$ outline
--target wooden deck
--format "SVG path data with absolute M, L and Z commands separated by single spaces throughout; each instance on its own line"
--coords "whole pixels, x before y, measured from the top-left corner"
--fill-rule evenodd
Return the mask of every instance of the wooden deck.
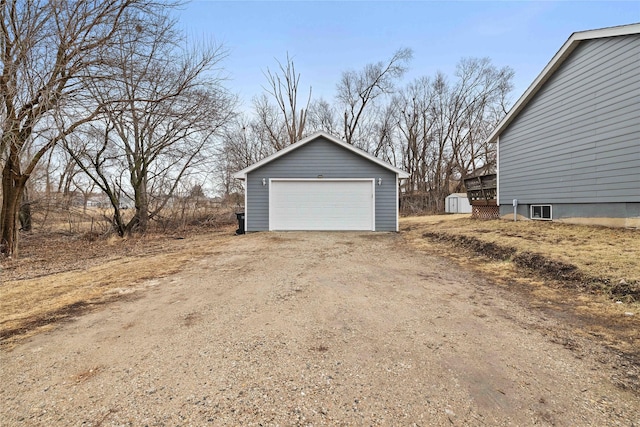
M 467 196 L 469 201 L 472 206 L 497 206 L 497 174 L 489 174 L 480 176 L 468 178 L 464 180 Z

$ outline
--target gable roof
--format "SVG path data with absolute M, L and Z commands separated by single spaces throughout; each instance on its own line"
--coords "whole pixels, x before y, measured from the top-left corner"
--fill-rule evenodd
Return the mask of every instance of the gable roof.
M 244 180 L 248 173 L 301 147 L 312 141 L 321 137 L 358 155 L 391 171 L 398 174 L 398 178 L 407 178 L 410 176 L 407 172 L 393 166 L 384 161 L 337 138 L 325 132 L 321 131 L 309 136 L 243 169 L 233 174 L 233 178 Z
M 626 25 L 578 32 L 573 33 L 533 82 L 524 93 L 517 101 L 507 114 L 488 137 L 487 142 L 495 142 L 500 134 L 504 131 L 553 74 L 558 69 L 581 42 L 588 40 L 620 36 L 640 34 L 640 23 Z

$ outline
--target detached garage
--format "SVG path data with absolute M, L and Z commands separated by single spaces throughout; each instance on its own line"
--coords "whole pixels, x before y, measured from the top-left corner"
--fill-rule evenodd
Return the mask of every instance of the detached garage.
M 329 230 L 398 231 L 398 180 L 409 177 L 407 173 L 324 132 L 320 132 L 302 140 L 234 174 L 235 178 L 244 180 L 245 192 L 245 231 Z

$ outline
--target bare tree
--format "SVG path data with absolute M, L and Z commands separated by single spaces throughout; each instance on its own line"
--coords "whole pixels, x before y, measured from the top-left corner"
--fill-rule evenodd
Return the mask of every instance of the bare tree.
M 495 166 L 495 148 L 485 145 L 486 136 L 506 112 L 506 98 L 512 86 L 513 71 L 507 67 L 499 69 L 492 65 L 489 59 L 464 59 L 458 64 L 455 83 L 451 83 L 439 72 L 432 81 L 425 77 L 412 82 L 395 98 L 398 105 L 398 127 L 401 137 L 403 168 L 410 172 L 411 176 L 405 187 L 406 200 L 413 210 L 441 212 L 444 208 L 444 198 L 452 191 L 459 191 L 462 187 L 462 180 L 479 168 L 489 169 Z
M 401 167 L 410 172 L 410 177 L 405 183 L 405 193 L 412 196 L 416 194 L 429 194 L 429 185 L 428 172 L 432 166 L 431 161 L 432 144 L 434 140 L 432 130 L 435 123 L 433 116 L 434 91 L 431 82 L 426 76 L 416 80 L 403 89 L 394 100 L 397 106 L 398 128 L 400 133 L 402 162 Z M 424 198 L 413 200 L 412 210 L 425 210 Z M 414 204 L 418 201 L 418 207 Z
M 364 120 L 367 109 L 378 97 L 393 93 L 396 81 L 402 77 L 407 70 L 408 64 L 412 57 L 412 49 L 404 48 L 395 52 L 389 60 L 366 65 L 362 71 L 346 71 L 342 73 L 341 79 L 337 86 L 337 99 L 344 110 L 343 123 L 343 136 L 346 142 L 366 148 L 364 141 L 357 141 L 358 131 Z
M 283 124 L 277 107 L 271 103 L 267 94 L 263 93 L 253 99 L 253 103 L 255 119 L 252 123 L 252 127 L 263 141 L 267 141 L 272 148 L 276 151 L 285 147 L 289 141 L 289 137 Z
M 227 198 L 235 193 L 242 193 L 243 189 L 241 183 L 232 177 L 234 173 L 255 163 L 273 153 L 274 149 L 268 141 L 262 138 L 259 130 L 263 128 L 254 122 L 249 122 L 245 116 L 239 115 L 231 125 L 226 128 L 223 138 L 222 143 L 216 156 L 217 162 L 216 166 L 218 190 L 222 192 L 223 197 Z
M 92 124 L 93 146 L 80 147 L 67 141 L 66 147 L 80 166 L 110 197 L 114 211 L 114 225 L 120 235 L 147 231 L 149 222 L 167 205 L 180 182 L 197 164 L 208 161 L 212 156 L 204 151 L 213 144 L 213 139 L 233 116 L 234 100 L 221 85 L 222 79 L 214 72 L 226 55 L 221 46 L 203 45 L 191 50 L 182 49 L 174 40 L 180 39 L 173 22 L 164 15 L 156 15 L 153 20 L 147 21 L 135 41 L 121 40 L 120 55 L 110 68 L 112 79 L 97 81 L 90 91 L 103 108 L 104 123 Z M 133 217 L 125 223 L 120 214 L 121 199 L 116 194 L 124 194 L 132 200 L 135 210 Z M 126 175 L 125 185 L 119 180 L 107 179 L 119 162 Z M 108 154 L 113 160 L 106 162 Z
M 325 100 L 321 98 L 313 101 L 310 105 L 308 111 L 308 122 L 307 127 L 311 133 L 315 131 L 323 131 L 335 136 L 340 137 L 340 124 L 339 124 L 336 116 L 334 107 Z
M 374 123 L 372 127 L 372 146 L 370 149 L 371 154 L 382 159 L 395 166 L 397 165 L 397 154 L 395 144 L 395 137 L 397 125 L 397 106 L 393 101 L 386 105 L 378 107 L 376 106 L 372 115 L 374 118 Z
M 122 236 L 126 229 L 126 224 L 121 211 L 123 196 L 123 174 L 126 169 L 121 157 L 110 140 L 114 125 L 96 122 L 86 125 L 79 131 L 67 136 L 63 141 L 65 148 L 80 168 L 108 198 L 114 211 L 111 221 L 114 229 Z
M 280 117 L 280 125 L 284 127 L 287 140 L 280 142 L 274 147 L 277 151 L 302 139 L 305 134 L 305 127 L 307 119 L 307 114 L 311 100 L 312 90 L 310 86 L 306 102 L 302 103 L 301 108 L 299 108 L 299 90 L 300 74 L 296 72 L 293 60 L 287 53 L 286 60 L 286 64 L 283 65 L 280 61 L 276 60 L 278 66 L 278 70 L 273 72 L 268 68 L 264 74 L 267 79 L 267 86 L 265 90 L 276 103 L 276 107 Z
M 81 125 L 95 118 L 101 108 L 84 104 L 82 95 L 87 83 L 110 58 L 114 48 L 115 35 L 122 30 L 127 16 L 137 16 L 143 21 L 145 16 L 158 6 L 146 0 L 115 0 L 100 2 L 89 0 L 24 1 L 18 0 L 0 1 L 0 55 L 2 59 L 2 71 L 0 77 L 2 135 L 0 139 L 0 159 L 2 170 L 2 207 L 0 213 L 0 253 L 10 257 L 18 254 L 17 216 L 26 183 L 39 161 L 56 143 Z M 64 117 L 62 129 L 53 128 L 55 116 Z M 25 155 L 29 146 L 33 147 L 30 156 Z
M 454 157 L 454 167 L 461 179 L 474 172 L 481 167 L 485 169 L 495 169 L 496 163 L 495 146 L 486 146 L 486 139 L 492 130 L 507 112 L 507 96 L 513 87 L 512 80 L 514 73 L 510 67 L 504 67 L 499 69 L 492 65 L 488 58 L 465 58 L 458 64 L 456 75 L 459 80 L 454 90 L 455 96 L 455 105 L 460 109 L 456 119 L 457 126 L 452 141 L 452 150 Z

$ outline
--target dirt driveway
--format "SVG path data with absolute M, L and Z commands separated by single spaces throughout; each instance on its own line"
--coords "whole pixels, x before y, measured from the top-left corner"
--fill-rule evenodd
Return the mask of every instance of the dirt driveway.
M 613 385 L 614 369 L 606 363 L 607 351 L 587 342 L 590 350 L 576 354 L 562 337 L 569 333 L 557 321 L 531 310 L 496 287 L 454 266 L 451 262 L 406 248 L 400 235 L 381 233 L 258 233 L 235 238 L 208 259 L 198 259 L 179 274 L 145 283 L 133 295 L 46 332 L 0 355 L 0 425 L 76 426 L 275 425 L 406 425 L 441 426 L 485 425 L 640 426 L 640 400 L 637 395 Z

